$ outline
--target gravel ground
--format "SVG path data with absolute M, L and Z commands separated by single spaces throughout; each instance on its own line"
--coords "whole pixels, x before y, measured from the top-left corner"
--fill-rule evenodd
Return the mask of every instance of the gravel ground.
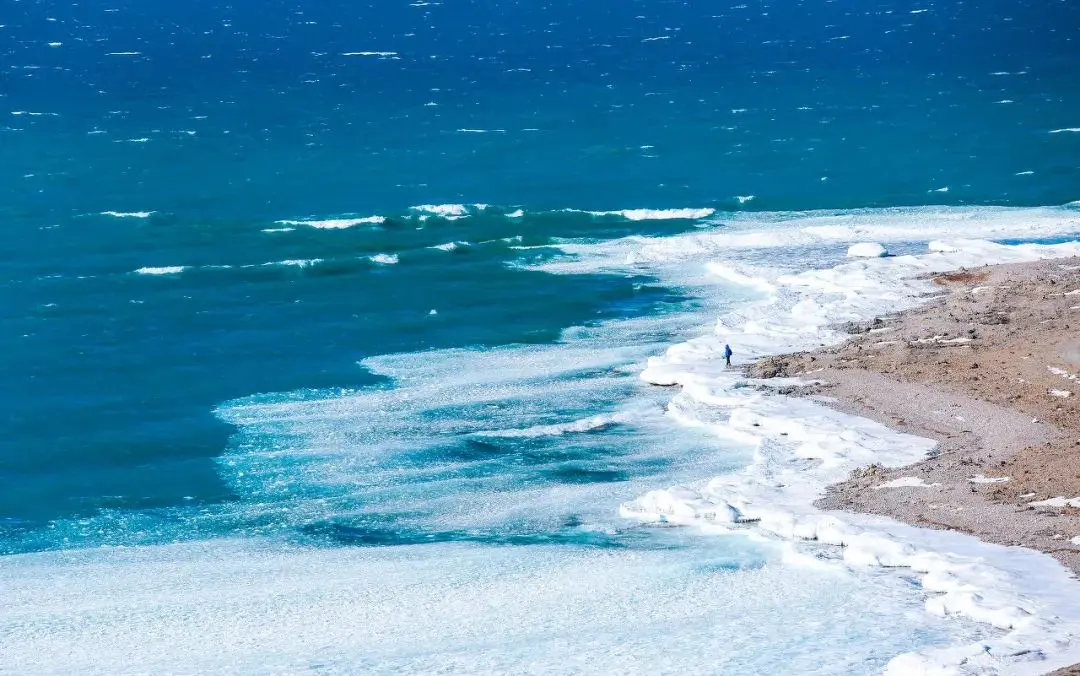
M 933 278 L 939 292 L 931 302 L 916 310 L 850 328 L 854 338 L 841 346 L 763 360 L 749 369 L 755 377 L 797 375 L 822 381 L 801 394 L 821 398 L 838 409 L 868 417 L 909 433 L 939 441 L 934 457 L 903 469 L 865 468 L 831 489 L 818 506 L 885 515 L 918 526 L 959 530 L 995 543 L 1025 546 L 1048 552 L 1077 573 L 1080 568 L 1080 520 L 1080 508 L 1031 505 L 1046 498 L 1080 498 L 1080 259 L 1061 259 L 1035 263 L 974 269 Z M 918 477 L 931 486 L 875 489 L 880 484 L 902 477 Z

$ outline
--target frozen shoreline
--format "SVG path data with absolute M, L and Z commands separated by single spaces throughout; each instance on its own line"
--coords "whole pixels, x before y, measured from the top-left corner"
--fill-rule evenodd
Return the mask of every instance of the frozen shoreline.
M 725 369 L 720 354 L 726 342 L 751 359 L 841 343 L 848 337 L 831 327 L 843 322 L 867 321 L 886 312 L 917 307 L 934 288 L 925 276 L 989 264 L 1040 260 L 1080 255 L 1080 243 L 1006 246 L 983 241 L 930 242 L 930 253 L 848 262 L 832 268 L 790 275 L 712 265 L 710 271 L 765 292 L 765 299 L 734 317 L 721 318 L 714 333 L 670 348 L 664 356 L 652 359 L 641 377 L 652 384 L 682 387 L 668 410 L 686 424 L 707 427 L 716 434 L 733 436 L 758 448 L 753 464 L 741 473 L 715 478 L 703 488 L 675 487 L 648 493 L 622 506 L 623 515 L 640 520 L 699 525 L 707 530 L 744 532 L 751 536 L 842 545 L 844 562 L 854 566 L 907 567 L 920 574 L 928 611 L 942 616 L 959 615 L 998 627 L 1004 634 L 987 642 L 895 657 L 886 673 L 1031 673 L 1075 663 L 1080 654 L 1080 587 L 1053 558 L 1031 551 L 990 545 L 957 533 L 922 530 L 877 517 L 821 511 L 813 505 L 829 486 L 845 479 L 853 471 L 872 464 L 901 468 L 923 459 L 936 447 L 933 441 L 903 434 L 873 421 L 831 409 L 817 402 L 764 392 L 762 386 L 798 388 L 808 381 L 787 380 L 755 381 Z

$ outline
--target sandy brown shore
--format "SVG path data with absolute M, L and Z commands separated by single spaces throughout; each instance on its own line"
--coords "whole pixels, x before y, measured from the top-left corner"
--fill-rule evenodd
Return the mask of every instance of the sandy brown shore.
M 1052 498 L 1078 498 L 1080 488 L 1080 258 L 966 270 L 934 278 L 936 298 L 919 309 L 850 328 L 853 339 L 835 347 L 763 360 L 749 369 L 757 377 L 796 375 L 821 382 L 793 393 L 820 398 L 836 408 L 870 418 L 909 433 L 938 440 L 940 446 L 932 458 L 902 469 L 865 468 L 829 490 L 818 506 L 885 515 L 917 526 L 959 530 L 990 542 L 1034 548 L 1050 554 L 1077 573 L 1080 567 L 1080 524 L 1080 509 L 1068 506 L 1039 506 L 1032 503 Z M 901 477 L 920 486 L 884 487 Z

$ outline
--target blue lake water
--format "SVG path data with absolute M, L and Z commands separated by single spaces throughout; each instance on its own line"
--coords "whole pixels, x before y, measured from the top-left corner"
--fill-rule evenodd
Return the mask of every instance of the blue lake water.
M 5 387 L 0 392 L 0 553 L 29 554 L 110 545 L 183 547 L 214 538 L 257 538 L 324 550 L 405 547 L 423 558 L 490 547 L 493 562 L 536 548 L 538 561 L 594 556 L 596 551 L 681 552 L 680 585 L 720 571 L 759 570 L 769 549 L 642 532 L 617 519 L 617 504 L 649 489 L 738 469 L 750 451 L 695 430 L 677 429 L 662 415 L 669 393 L 651 390 L 634 376 L 640 363 L 753 295 L 740 288 L 710 302 L 642 275 L 552 275 L 529 266 L 559 255 L 551 243 L 722 228 L 750 213 L 909 206 L 1060 205 L 1080 197 L 1080 8 L 1070 3 L 764 3 L 648 2 L 148 3 L 91 0 L 77 4 L 25 0 L 0 10 L 0 343 Z M 909 618 L 896 643 L 865 641 L 865 669 L 904 649 L 970 631 Z M 600 211 L 702 209 L 665 218 Z M 806 264 L 825 265 L 836 252 L 814 252 Z M 428 662 L 370 663 L 424 671 Z M 475 668 L 511 668 L 508 658 Z

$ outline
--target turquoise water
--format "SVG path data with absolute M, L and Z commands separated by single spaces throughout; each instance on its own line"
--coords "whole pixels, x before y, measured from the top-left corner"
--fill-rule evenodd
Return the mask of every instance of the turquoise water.
M 738 469 L 750 451 L 665 421 L 667 393 L 651 391 L 634 377 L 641 362 L 753 295 L 735 288 L 709 301 L 639 275 L 552 275 L 529 267 L 561 254 L 549 246 L 567 239 L 602 240 L 730 227 L 749 213 L 862 207 L 1064 204 L 1080 196 L 1080 84 L 1076 68 L 1079 10 L 1066 2 L 1011 5 L 811 2 L 722 6 L 702 2 L 549 3 L 252 3 L 23 3 L 0 14 L 3 87 L 0 91 L 0 310 L 5 432 L 0 438 L 0 552 L 11 554 L 111 545 L 167 545 L 221 537 L 260 538 L 314 548 L 528 547 L 653 552 L 701 547 L 633 529 L 615 517 L 616 505 L 649 489 Z M 758 569 L 769 553 L 739 544 L 721 569 Z M 587 211 L 705 209 L 669 219 Z M 342 229 L 310 225 L 342 219 L 371 219 Z M 806 264 L 825 265 L 836 252 L 814 252 Z

